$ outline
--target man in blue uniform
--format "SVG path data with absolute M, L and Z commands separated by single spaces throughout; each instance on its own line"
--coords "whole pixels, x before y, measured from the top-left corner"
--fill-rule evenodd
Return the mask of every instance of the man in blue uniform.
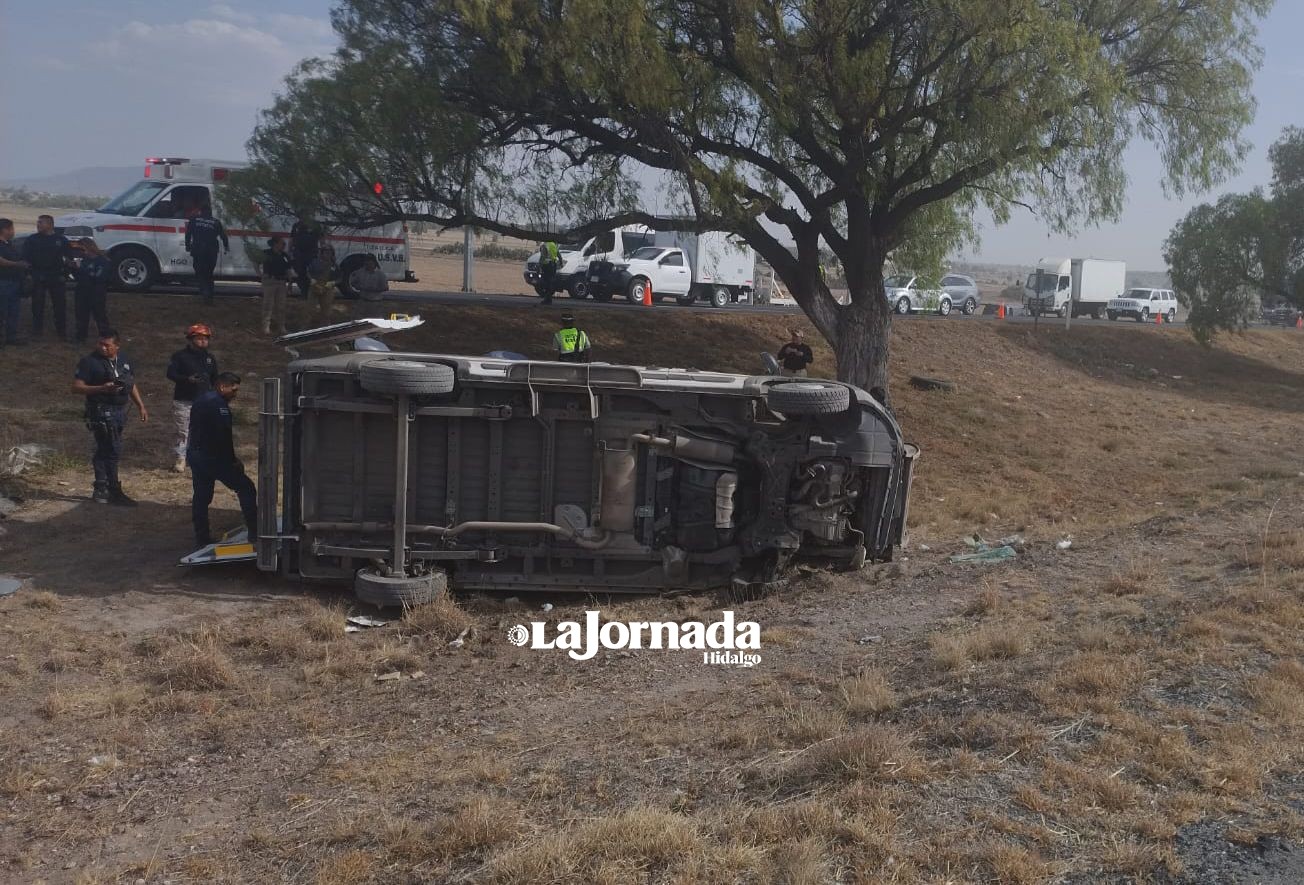
M 213 275 L 218 258 L 219 240 L 223 250 L 229 253 L 229 241 L 225 230 L 220 221 L 212 217 L 211 206 L 205 205 L 200 210 L 198 214 L 188 220 L 186 227 L 184 243 L 185 249 L 192 257 L 192 262 L 198 282 L 199 292 L 205 303 L 212 303 L 214 295 Z
M 187 459 L 192 473 L 192 517 L 197 548 L 212 543 L 208 513 L 216 482 L 220 482 L 237 494 L 251 543 L 257 539 L 257 502 L 255 485 L 244 472 L 243 465 L 235 454 L 230 403 L 237 396 L 241 380 L 238 374 L 223 371 L 217 376 L 215 388 L 200 395 L 194 402 L 191 412 Z
M 95 443 L 92 460 L 95 477 L 92 500 L 97 503 L 133 506 L 136 502 L 124 493 L 119 482 L 118 467 L 122 450 L 122 440 L 128 404 L 133 402 L 143 423 L 148 421 L 148 413 L 135 380 L 131 362 L 120 350 L 119 337 L 115 331 L 106 328 L 100 332 L 95 352 L 83 357 L 77 366 L 71 392 L 86 397 L 84 417 Z
M 67 338 L 66 279 L 72 254 L 70 242 L 61 234 L 55 233 L 53 216 L 39 215 L 37 225 L 37 232 L 27 237 L 23 244 L 23 259 L 29 264 L 33 282 L 32 305 L 33 338 L 39 338 L 43 335 L 44 325 L 45 300 L 48 293 L 53 311 L 53 328 L 60 338 Z
M 19 343 L 18 330 L 20 311 L 20 296 L 23 279 L 27 272 L 28 266 L 12 243 L 15 231 L 13 220 L 6 218 L 0 218 L 0 326 L 3 326 L 3 344 L 15 345 Z
M 74 293 L 75 338 L 76 344 L 85 344 L 88 335 L 90 320 L 94 318 L 98 335 L 110 330 L 110 322 L 107 315 L 107 287 L 112 271 L 111 265 L 92 238 L 81 238 L 78 243 L 83 255 L 76 272 L 76 283 Z

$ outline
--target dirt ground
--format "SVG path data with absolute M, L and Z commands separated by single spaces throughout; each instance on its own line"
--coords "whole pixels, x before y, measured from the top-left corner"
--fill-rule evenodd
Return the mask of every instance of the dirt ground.
M 715 595 L 616 600 L 560 595 L 446 600 L 361 633 L 343 632 L 352 601 L 342 589 L 293 585 L 243 567 L 190 571 L 175 566 L 189 538 L 187 479 L 170 472 L 163 365 L 190 321 L 216 324 L 215 354 L 253 379 L 277 371 L 284 353 L 253 336 L 256 304 L 234 297 L 205 312 L 184 298 L 115 296 L 110 311 L 137 363 L 154 420 L 130 427 L 123 482 L 142 502 L 135 510 L 91 506 L 78 399 L 66 393 L 76 350 L 53 342 L 0 353 L 0 447 L 39 441 L 58 452 L 35 475 L 0 483 L 22 506 L 0 525 L 0 571 L 25 581 L 0 609 L 0 876 L 22 882 L 1113 882 L 1301 882 L 1301 757 L 1304 733 L 1304 467 L 1298 450 L 1304 337 L 1289 330 L 1256 331 L 1202 351 L 1180 329 L 1145 327 L 1040 328 L 974 322 L 901 324 L 893 330 L 893 403 L 903 428 L 924 451 L 914 491 L 911 545 L 899 561 L 849 575 L 802 569 L 784 592 L 746 602 Z M 516 622 L 579 620 L 588 608 L 611 620 L 716 620 L 725 608 L 762 626 L 761 664 L 751 668 L 708 667 L 690 653 L 604 653 L 587 662 L 509 645 L 504 631 Z M 603 359 L 750 371 L 792 319 L 759 315 L 604 311 L 585 319 Z M 545 352 L 552 319 L 537 309 L 441 308 L 402 343 L 419 350 Z M 1019 534 L 1016 559 L 988 566 L 949 563 L 974 531 L 991 540 Z M 911 373 L 956 379 L 958 394 L 917 392 L 905 382 Z M 247 462 L 253 463 L 254 404 L 243 401 L 237 428 Z M 217 524 L 239 522 L 232 497 L 221 491 Z M 831 369 L 831 353 L 817 345 L 816 368 Z

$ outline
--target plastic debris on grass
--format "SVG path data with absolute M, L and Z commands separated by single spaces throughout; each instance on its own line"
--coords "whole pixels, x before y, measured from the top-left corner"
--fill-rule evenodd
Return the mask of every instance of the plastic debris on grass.
M 953 555 L 948 559 L 952 563 L 990 563 L 1003 561 L 1015 558 L 1017 554 L 1015 547 L 1023 544 L 1025 539 L 1020 535 L 1014 535 L 1003 538 L 993 544 L 988 542 L 979 535 L 975 534 L 964 539 L 965 543 L 973 552 Z

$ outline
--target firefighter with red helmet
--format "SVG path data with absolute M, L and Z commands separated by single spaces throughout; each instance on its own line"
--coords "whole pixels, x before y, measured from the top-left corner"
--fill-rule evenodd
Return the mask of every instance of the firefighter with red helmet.
M 203 323 L 191 325 L 186 332 L 187 346 L 173 354 L 168 365 L 167 376 L 174 384 L 172 411 L 176 430 L 176 460 L 173 470 L 183 474 L 186 469 L 186 452 L 188 444 L 191 410 L 194 402 L 199 396 L 213 388 L 219 372 L 217 360 L 209 351 L 212 334 L 210 327 Z

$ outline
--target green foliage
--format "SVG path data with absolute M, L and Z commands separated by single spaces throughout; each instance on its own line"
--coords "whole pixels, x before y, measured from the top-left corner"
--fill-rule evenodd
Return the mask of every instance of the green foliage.
M 25 188 L 0 188 L 0 202 L 25 206 L 52 207 L 88 210 L 97 208 L 108 202 L 109 197 L 60 194 L 31 191 Z
M 1282 300 L 1298 306 L 1304 305 L 1304 130 L 1289 127 L 1268 152 L 1274 175 L 1269 195 L 1258 189 L 1246 194 L 1228 194 L 1213 204 L 1200 204 L 1177 224 L 1165 242 L 1164 255 L 1180 299 L 1192 309 L 1187 322 L 1199 341 L 1208 344 L 1219 331 L 1234 331 L 1245 326 L 1260 301 L 1270 303 Z
M 885 383 L 888 312 L 881 291 L 884 261 L 937 271 L 945 254 L 975 235 L 970 218 L 980 205 L 1004 219 L 1016 203 L 1031 205 L 1057 230 L 1117 215 L 1128 183 L 1119 170 L 1124 149 L 1136 137 L 1153 143 L 1164 159 L 1170 191 L 1207 186 L 1234 168 L 1244 150 L 1238 134 L 1253 114 L 1248 89 L 1258 58 L 1253 25 L 1272 0 L 789 0 L 567 0 L 345 0 L 333 15 L 344 44 L 336 58 L 302 67 L 251 139 L 251 192 L 366 223 L 406 218 L 445 226 L 468 223 L 504 234 L 540 238 L 568 227 L 572 237 L 615 223 L 640 222 L 663 228 L 726 230 L 743 236 L 771 266 L 838 352 L 840 377 L 867 385 Z M 677 214 L 669 218 L 636 211 L 637 180 L 657 179 Z M 837 304 L 820 274 L 820 250 L 835 254 L 851 293 L 851 304 Z M 365 188 L 375 179 L 387 184 L 379 198 Z

